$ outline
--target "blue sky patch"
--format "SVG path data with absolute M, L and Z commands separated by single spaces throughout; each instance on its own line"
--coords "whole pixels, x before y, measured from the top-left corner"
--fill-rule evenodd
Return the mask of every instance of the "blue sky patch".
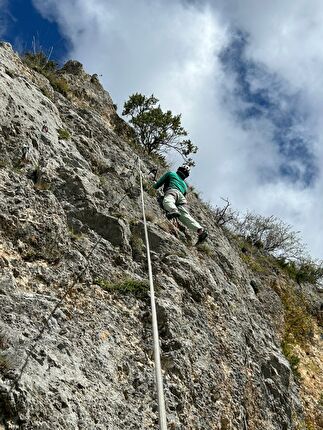
M 21 53 L 33 50 L 33 39 L 35 42 L 36 49 L 44 51 L 47 56 L 53 46 L 51 58 L 61 64 L 65 59 L 68 49 L 68 43 L 60 33 L 58 26 L 55 22 L 51 22 L 43 18 L 40 14 L 34 7 L 31 0 L 10 0 L 6 11 L 2 11 L 1 14 L 5 15 L 2 20 L 6 22 L 6 29 L 1 38 L 11 43 L 15 50 Z
M 263 65 L 246 58 L 245 51 L 248 44 L 248 36 L 241 32 L 237 32 L 230 45 L 222 52 L 220 57 L 224 70 L 232 75 L 235 81 L 234 97 L 237 103 L 234 112 L 238 119 L 246 126 L 259 119 L 269 121 L 273 130 L 272 141 L 277 148 L 280 158 L 280 162 L 276 172 L 280 178 L 290 183 L 296 183 L 304 187 L 312 187 L 318 176 L 318 168 L 315 157 L 311 147 L 314 138 L 306 127 L 306 114 L 301 109 L 300 94 L 289 94 L 280 78 L 273 73 L 269 73 Z M 271 175 L 272 181 L 278 180 Z M 269 175 L 265 175 L 268 181 Z

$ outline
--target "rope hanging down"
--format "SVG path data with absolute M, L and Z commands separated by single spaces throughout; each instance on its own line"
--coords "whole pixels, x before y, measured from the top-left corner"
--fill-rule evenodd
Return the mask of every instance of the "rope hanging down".
M 157 389 L 158 410 L 159 416 L 159 426 L 160 430 L 167 430 L 166 414 L 165 405 L 163 386 L 160 357 L 159 339 L 157 317 L 155 300 L 155 296 L 152 272 L 152 268 L 150 254 L 150 250 L 148 234 L 145 211 L 144 197 L 143 184 L 140 159 L 138 157 L 138 164 L 140 181 L 142 209 L 147 253 L 148 267 L 150 290 L 152 316 L 153 336 L 154 350 L 155 370 L 155 374 Z

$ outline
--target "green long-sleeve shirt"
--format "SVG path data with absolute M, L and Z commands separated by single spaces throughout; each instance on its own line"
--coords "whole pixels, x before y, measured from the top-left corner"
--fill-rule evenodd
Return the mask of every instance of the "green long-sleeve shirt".
M 164 185 L 164 190 L 168 188 L 171 188 L 179 190 L 183 195 L 185 195 L 188 187 L 184 180 L 175 172 L 170 171 L 166 173 L 154 184 L 154 188 L 157 189 L 163 185 Z

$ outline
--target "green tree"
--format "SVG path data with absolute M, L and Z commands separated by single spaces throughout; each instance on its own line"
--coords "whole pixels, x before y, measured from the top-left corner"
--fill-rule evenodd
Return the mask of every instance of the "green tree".
M 138 140 L 144 147 L 148 153 L 157 153 L 166 152 L 171 149 L 174 149 L 188 161 L 192 160 L 187 158 L 191 154 L 197 152 L 197 147 L 192 144 L 191 140 L 185 138 L 188 134 L 181 124 L 181 115 L 173 115 L 170 110 L 163 112 L 158 102 L 159 100 L 152 95 L 148 97 L 139 93 L 135 93 L 129 97 L 128 101 L 124 105 L 123 115 L 130 116 L 130 122 L 134 128 Z

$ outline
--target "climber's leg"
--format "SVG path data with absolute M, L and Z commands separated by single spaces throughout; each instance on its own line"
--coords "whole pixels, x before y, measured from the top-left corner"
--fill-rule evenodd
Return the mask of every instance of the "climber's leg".
M 166 193 L 163 200 L 163 206 L 167 213 L 166 214 L 167 218 L 170 219 L 175 218 L 180 216 L 179 210 L 178 209 L 176 205 L 177 197 L 177 192 L 174 190 L 170 190 L 166 192 Z
M 193 231 L 196 232 L 201 229 L 203 230 L 202 226 L 190 215 L 185 205 L 179 205 L 178 207 L 180 214 L 179 220 L 188 228 Z

